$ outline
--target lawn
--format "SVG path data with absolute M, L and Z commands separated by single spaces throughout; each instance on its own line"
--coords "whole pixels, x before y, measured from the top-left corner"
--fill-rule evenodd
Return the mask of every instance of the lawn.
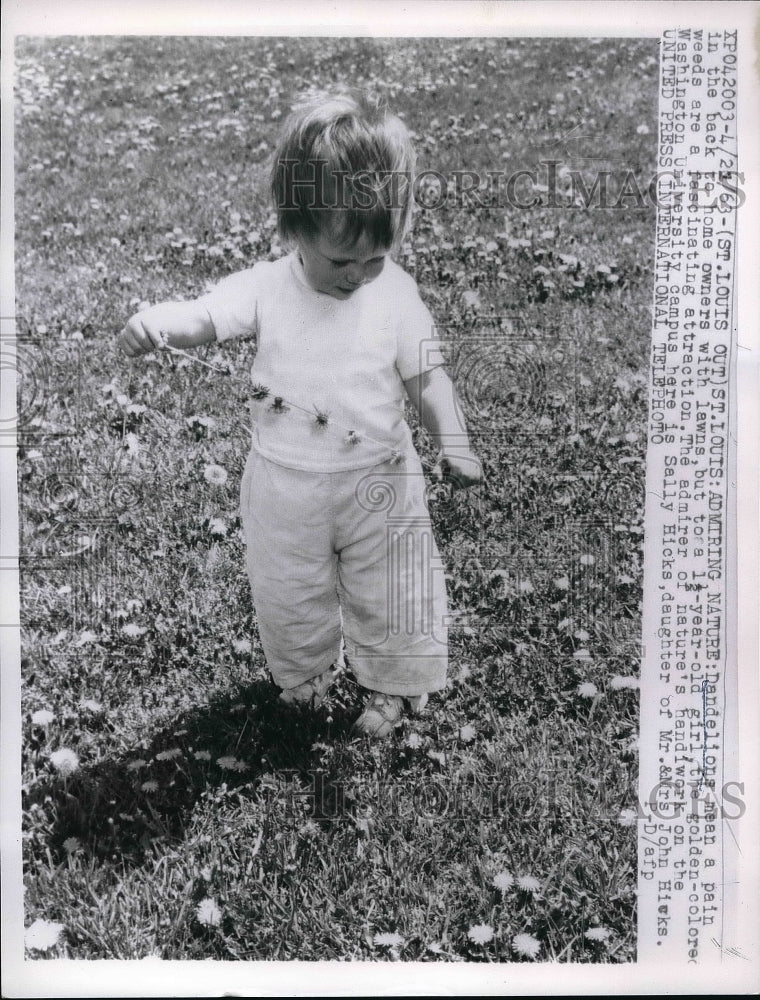
M 602 171 L 613 191 L 647 190 L 654 171 L 657 47 L 654 40 L 98 38 L 21 39 L 17 47 L 16 234 L 22 616 L 24 883 L 30 957 L 627 962 L 635 959 L 637 733 L 644 466 L 654 206 L 636 193 L 600 204 L 568 190 L 570 169 L 590 191 Z M 383 744 L 350 737 L 362 694 L 347 676 L 324 708 L 311 715 L 282 706 L 266 671 L 244 566 L 236 497 L 247 449 L 249 342 L 197 351 L 209 366 L 162 353 L 131 362 L 116 349 L 116 334 L 139 303 L 196 296 L 228 273 L 279 253 L 265 182 L 279 123 L 299 91 L 344 80 L 382 93 L 413 129 L 425 178 L 413 230 L 400 254 L 439 324 L 485 476 L 482 486 L 453 494 L 430 474 L 429 501 L 444 561 L 452 610 L 450 686 Z M 506 175 L 533 170 L 507 199 L 462 196 L 463 171 Z M 436 455 L 416 424 L 414 436 L 429 471 Z

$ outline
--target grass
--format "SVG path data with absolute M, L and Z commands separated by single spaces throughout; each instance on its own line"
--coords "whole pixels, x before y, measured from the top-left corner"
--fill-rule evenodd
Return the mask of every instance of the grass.
M 634 198 L 615 209 L 457 205 L 419 211 L 400 260 L 413 273 L 442 330 L 486 480 L 478 489 L 453 495 L 431 480 L 429 496 L 458 626 L 451 631 L 451 686 L 382 745 L 371 745 L 348 735 L 362 693 L 345 677 L 323 710 L 311 715 L 283 707 L 266 673 L 244 568 L 236 494 L 247 448 L 245 385 L 181 359 L 155 355 L 132 365 L 116 351 L 115 334 L 140 302 L 197 295 L 220 277 L 277 252 L 265 176 L 280 117 L 298 91 L 344 79 L 383 91 L 417 135 L 422 167 L 440 171 L 542 169 L 548 150 L 589 181 L 603 168 L 618 185 L 629 171 L 644 191 L 652 175 L 657 52 L 650 41 L 109 38 L 27 39 L 18 44 L 16 210 L 19 359 L 23 378 L 19 467 L 22 564 L 24 870 L 26 917 L 62 925 L 31 957 L 276 959 L 626 962 L 635 959 L 636 809 L 638 641 L 653 207 Z M 198 356 L 244 377 L 253 354 L 244 343 L 205 349 Z M 209 463 L 228 470 L 226 484 L 205 481 Z M 566 135 L 580 124 L 586 137 L 567 155 Z M 68 775 L 55 766 L 60 749 L 75 753 Z M 415 424 L 419 452 L 432 465 L 431 445 Z

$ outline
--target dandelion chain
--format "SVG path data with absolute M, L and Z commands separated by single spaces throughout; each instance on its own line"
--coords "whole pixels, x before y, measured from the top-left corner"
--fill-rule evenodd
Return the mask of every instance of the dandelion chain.
M 284 413 L 293 408 L 311 417 L 318 427 L 325 428 L 332 425 L 336 426 L 345 432 L 345 440 L 347 444 L 355 446 L 365 440 L 390 450 L 390 460 L 392 464 L 399 464 L 404 461 L 404 456 L 396 449 L 389 447 L 387 443 L 335 421 L 326 413 L 315 408 L 311 410 L 281 396 L 274 396 L 266 386 L 255 384 L 251 387 L 251 381 L 232 374 L 229 370 L 209 363 L 185 351 L 171 346 L 164 339 L 161 349 L 173 355 L 184 358 L 225 376 L 231 380 L 245 385 L 253 391 L 253 398 L 260 401 L 272 396 L 273 401 L 269 407 L 276 413 Z M 438 469 L 437 465 L 433 466 L 427 461 L 421 460 L 428 469 Z

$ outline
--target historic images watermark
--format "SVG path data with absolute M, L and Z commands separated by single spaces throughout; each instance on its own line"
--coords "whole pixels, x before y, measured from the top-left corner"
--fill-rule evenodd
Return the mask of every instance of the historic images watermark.
M 441 170 L 429 167 L 414 174 L 396 171 L 370 172 L 328 171 L 326 160 L 315 159 L 297 170 L 297 161 L 284 161 L 279 167 L 285 174 L 282 188 L 286 193 L 278 208 L 282 210 L 327 210 L 366 211 L 382 205 L 387 208 L 403 208 L 410 197 L 418 208 L 430 211 L 455 208 L 487 210 L 551 208 L 617 210 L 661 208 L 686 200 L 695 210 L 704 208 L 728 211 L 745 204 L 744 174 L 734 169 L 687 170 L 685 158 L 672 150 L 660 159 L 660 169 L 645 177 L 630 167 L 622 166 L 612 169 L 573 166 L 561 159 L 545 158 L 532 165 L 509 171 Z M 679 119 L 668 123 L 674 136 L 686 134 L 688 123 Z

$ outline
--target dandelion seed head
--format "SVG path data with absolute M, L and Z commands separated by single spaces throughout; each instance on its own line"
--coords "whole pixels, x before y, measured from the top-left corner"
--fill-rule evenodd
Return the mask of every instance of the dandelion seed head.
M 468 938 L 474 943 L 480 945 L 486 944 L 493 940 L 494 934 L 493 928 L 488 924 L 478 924 L 470 927 L 468 931 Z
M 526 933 L 522 933 L 514 936 L 512 940 L 513 949 L 521 956 L 533 959 L 538 955 L 541 946 L 539 941 L 531 935 Z

